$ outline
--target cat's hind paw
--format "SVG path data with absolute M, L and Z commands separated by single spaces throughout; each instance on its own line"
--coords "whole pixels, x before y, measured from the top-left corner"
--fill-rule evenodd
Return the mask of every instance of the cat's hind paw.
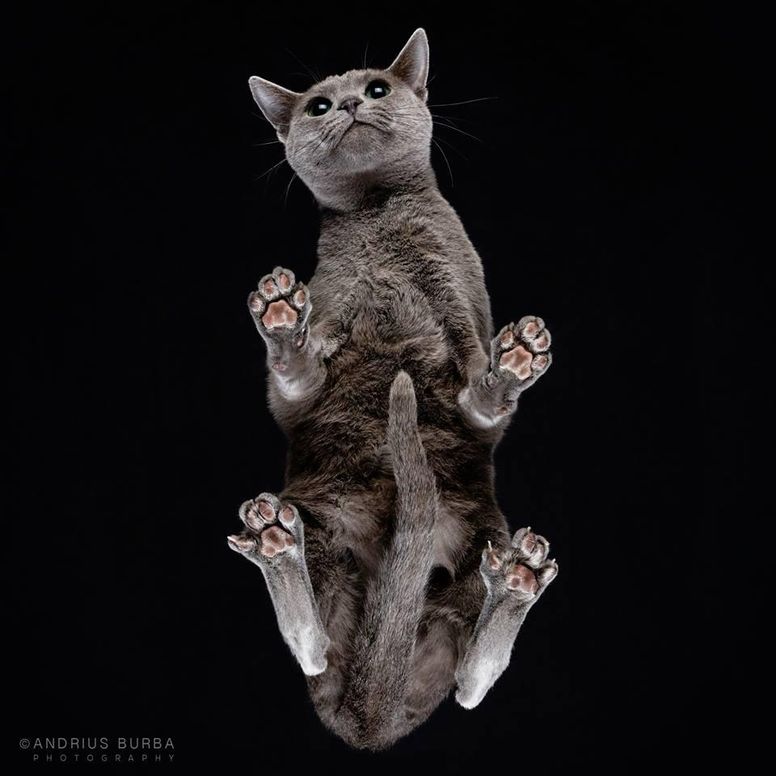
M 550 544 L 544 537 L 533 532 L 528 528 L 522 528 L 515 533 L 509 548 L 505 550 L 497 550 L 490 545 L 483 552 L 480 570 L 488 589 L 495 592 L 501 591 L 514 596 L 521 601 L 530 602 L 538 598 L 559 572 L 556 561 L 548 558 Z
M 245 526 L 245 530 L 239 534 L 226 538 L 231 549 L 258 563 L 285 553 L 293 553 L 302 549 L 303 539 L 303 526 L 297 510 L 292 504 L 283 504 L 271 493 L 262 493 L 254 499 L 250 499 L 242 504 L 239 511 L 239 516 Z

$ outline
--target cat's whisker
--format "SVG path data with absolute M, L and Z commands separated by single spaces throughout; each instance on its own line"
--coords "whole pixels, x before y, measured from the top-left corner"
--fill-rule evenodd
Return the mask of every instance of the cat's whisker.
M 312 155 L 315 155 L 320 148 L 329 140 L 334 132 L 337 128 L 336 126 L 332 127 L 324 128 L 320 138 L 315 137 L 305 143 L 297 149 L 295 149 L 297 153 L 304 151 L 308 151 L 313 146 L 312 151 Z
M 454 186 L 454 180 L 452 170 L 448 159 L 446 154 L 444 150 L 434 138 L 432 138 L 432 143 L 434 143 L 442 155 L 446 165 L 451 182 L 451 186 L 455 187 Z
M 471 124 L 478 123 L 473 120 L 469 118 L 465 118 L 458 115 L 452 116 L 431 112 L 432 117 L 445 119 L 453 123 L 458 122 L 465 122 Z
M 443 103 L 429 104 L 428 107 L 430 108 L 441 107 L 448 107 L 464 105 L 469 104 L 486 101 L 491 101 L 501 99 L 497 96 L 491 96 L 489 97 L 484 97 L 471 99 L 457 102 L 447 103 Z
M 285 157 L 277 163 L 273 165 L 256 178 L 255 177 L 254 182 L 260 180 L 266 176 L 269 175 L 276 169 L 288 161 Z
M 483 142 L 482 139 L 470 133 L 460 129 L 452 125 L 444 123 L 438 119 L 434 121 L 435 126 L 437 126 L 452 130 L 471 138 L 481 143 Z
M 287 206 L 288 198 L 291 186 L 298 176 L 294 172 L 286 188 L 284 198 L 284 210 Z
M 294 152 L 298 154 L 302 152 L 307 151 L 312 147 L 314 153 L 329 140 L 331 136 L 338 127 L 327 127 L 323 129 L 320 137 L 314 137 L 302 144 L 294 148 Z
M 303 67 L 306 72 L 316 83 L 322 80 L 320 76 L 303 62 L 293 51 L 286 47 L 286 51 Z
M 466 161 L 469 161 L 468 157 L 459 150 L 455 145 L 441 137 L 434 138 L 438 142 L 443 143 L 449 148 L 454 151 L 462 158 Z
M 289 73 L 289 75 L 301 77 L 305 79 L 306 80 L 311 77 L 309 73 L 305 72 L 298 71 L 294 71 L 294 72 Z

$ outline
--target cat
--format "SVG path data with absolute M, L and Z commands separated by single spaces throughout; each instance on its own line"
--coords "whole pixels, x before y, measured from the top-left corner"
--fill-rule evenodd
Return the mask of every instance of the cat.
M 475 708 L 507 666 L 515 638 L 528 612 L 557 574 L 547 540 L 524 527 L 511 536 L 494 494 L 493 451 L 515 412 L 520 395 L 550 368 L 550 334 L 541 318 L 528 315 L 494 333 L 482 264 L 457 215 L 438 190 L 430 161 L 432 118 L 427 105 L 428 43 L 424 30 L 417 29 L 388 69 L 351 70 L 296 93 L 257 77 L 249 79 L 253 96 L 285 147 L 286 159 L 320 205 L 321 225 L 317 267 L 308 287 L 282 266 L 262 278 L 247 305 L 267 349 L 269 409 L 289 439 L 285 490 L 279 495 L 263 493 L 240 506 L 244 531 L 228 538 L 229 546 L 262 569 L 282 635 L 307 677 L 309 692 L 321 721 L 351 747 L 383 750 L 421 724 L 453 689 L 461 707 Z

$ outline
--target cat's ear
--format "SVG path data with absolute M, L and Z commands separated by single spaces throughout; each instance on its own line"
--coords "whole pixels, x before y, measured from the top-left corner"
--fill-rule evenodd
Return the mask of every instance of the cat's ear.
M 249 79 L 249 83 L 253 97 L 264 115 L 276 130 L 280 140 L 285 141 L 288 131 L 293 111 L 296 104 L 301 95 L 259 77 L 253 76 Z
M 425 101 L 427 97 L 426 85 L 429 67 L 429 49 L 427 37 L 424 29 L 418 28 L 412 35 L 392 64 L 387 70 L 407 83 L 419 97 Z

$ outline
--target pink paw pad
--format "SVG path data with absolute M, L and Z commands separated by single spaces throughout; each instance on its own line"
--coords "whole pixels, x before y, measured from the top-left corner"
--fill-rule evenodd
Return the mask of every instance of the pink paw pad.
M 297 545 L 302 539 L 302 525 L 296 508 L 290 504 L 282 504 L 274 494 L 263 493 L 256 498 L 244 502 L 239 511 L 239 515 L 247 530 L 241 534 L 228 537 L 229 547 L 235 551 L 255 558 L 258 554 L 268 559 L 283 553 Z
M 502 549 L 494 548 L 490 541 L 483 553 L 480 569 L 489 589 L 497 589 L 501 585 L 523 602 L 529 602 L 538 597 L 557 574 L 558 568 L 556 561 L 547 559 L 550 544 L 543 536 L 536 534 L 529 528 L 521 528 L 513 536 L 511 546 Z
M 511 590 L 517 590 L 521 592 L 534 595 L 538 588 L 538 582 L 533 571 L 527 567 L 521 564 L 517 564 L 510 569 L 506 574 L 507 587 Z
M 545 371 L 551 363 L 551 357 L 548 351 L 551 343 L 551 337 L 542 319 L 534 316 L 525 316 L 517 324 L 511 323 L 505 326 L 494 341 L 493 350 L 493 365 L 516 376 L 521 381 L 533 380 Z
M 266 305 L 261 295 L 256 290 L 248 296 L 248 304 L 249 308 L 253 313 L 260 314 L 264 311 Z
M 531 374 L 531 369 L 532 357 L 531 353 L 519 345 L 513 349 L 504 353 L 501 357 L 499 364 L 501 367 L 507 369 L 515 374 L 521 380 L 527 379 Z
M 266 313 L 262 316 L 261 321 L 267 329 L 271 329 L 279 327 L 293 327 L 297 321 L 298 315 L 296 311 L 284 300 L 279 300 L 269 304 Z
M 261 333 L 265 335 L 272 335 L 272 340 L 286 342 L 292 340 L 299 348 L 303 344 L 307 320 L 312 310 L 308 292 L 304 284 L 296 282 L 295 275 L 291 270 L 276 266 L 273 272 L 263 277 L 259 282 L 257 290 L 251 293 L 248 298 L 248 307 Z M 271 366 L 278 371 L 285 371 L 286 364 L 279 362 Z
M 499 570 L 502 566 L 502 562 L 498 552 L 489 544 L 488 549 L 486 552 L 485 559 L 488 565 L 491 569 L 495 571 Z
M 255 551 L 256 547 L 256 542 L 252 537 L 241 534 L 233 535 L 227 537 L 228 545 L 234 550 L 238 552 L 245 553 Z
M 261 554 L 267 557 L 272 557 L 287 550 L 291 547 L 295 545 L 295 540 L 291 535 L 278 526 L 272 526 L 261 533 Z
M 292 526 L 296 518 L 296 514 L 293 508 L 289 506 L 284 506 L 280 511 L 278 515 L 280 521 L 283 525 L 288 526 Z
M 257 501 L 257 509 L 265 523 L 269 524 L 275 522 L 275 512 L 274 508 L 270 502 L 262 500 Z

